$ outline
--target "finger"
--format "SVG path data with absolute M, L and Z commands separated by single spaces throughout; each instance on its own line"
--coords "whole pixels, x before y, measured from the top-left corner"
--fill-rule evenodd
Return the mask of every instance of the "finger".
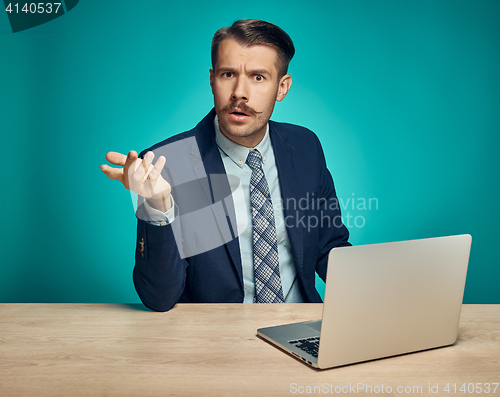
M 132 180 L 137 181 L 141 181 L 145 178 L 146 171 L 142 165 L 143 164 L 143 160 L 139 158 L 130 166 L 129 171 L 129 178 Z
M 150 168 L 152 160 L 154 157 L 154 153 L 150 151 L 146 153 L 144 159 L 137 159 L 131 167 L 133 170 L 133 176 L 132 176 L 135 181 L 144 181 L 146 178 L 149 171 L 149 166 Z
M 115 152 L 109 152 L 106 154 L 106 158 L 108 162 L 115 165 L 124 166 L 126 161 L 127 156 L 126 156 L 123 154 Z
M 138 156 L 136 151 L 130 151 L 126 157 L 126 158 L 124 165 L 124 169 L 125 167 L 128 171 L 128 168 L 137 160 Z
M 154 158 L 154 153 L 150 151 L 148 151 L 144 157 L 143 163 L 144 175 L 147 177 L 149 173 L 152 168 L 151 165 Z
M 151 181 L 156 181 L 161 174 L 161 172 L 166 162 L 166 160 L 164 156 L 160 156 L 155 165 L 149 174 L 149 179 L 153 180 Z
M 121 181 L 123 177 L 123 169 L 121 168 L 119 169 L 110 167 L 107 165 L 101 165 L 101 170 L 105 173 L 108 178 Z
M 131 166 L 137 159 L 137 152 L 133 151 L 130 151 L 126 157 L 125 163 L 124 166 L 124 171 L 123 182 L 126 188 L 130 190 L 129 180 L 131 176 L 130 174 L 128 173 L 134 169 L 129 170 Z

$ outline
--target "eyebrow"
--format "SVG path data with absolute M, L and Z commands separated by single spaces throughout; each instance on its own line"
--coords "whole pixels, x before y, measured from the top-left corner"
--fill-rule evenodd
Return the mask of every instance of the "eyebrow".
M 250 69 L 246 71 L 248 72 L 246 73 L 255 74 L 259 74 L 271 76 L 271 73 L 266 69 Z M 218 72 L 238 72 L 238 70 L 236 68 L 230 67 L 229 66 L 225 67 L 224 66 L 219 68 L 218 67 Z
M 247 72 L 250 72 L 252 74 L 262 74 L 271 75 L 271 73 L 265 69 L 251 69 Z

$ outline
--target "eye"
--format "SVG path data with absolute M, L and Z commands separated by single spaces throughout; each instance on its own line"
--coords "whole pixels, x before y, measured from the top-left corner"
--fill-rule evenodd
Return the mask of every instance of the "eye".
M 254 76 L 254 79 L 257 81 L 263 81 L 264 79 L 264 77 L 262 75 L 258 74 Z
M 224 72 L 223 74 L 222 72 L 222 77 L 224 77 L 229 78 L 234 76 L 235 75 L 231 72 Z

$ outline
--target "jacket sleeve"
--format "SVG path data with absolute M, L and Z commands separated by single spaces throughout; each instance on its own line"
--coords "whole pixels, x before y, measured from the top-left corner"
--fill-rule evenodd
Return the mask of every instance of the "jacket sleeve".
M 320 215 L 327 217 L 330 221 L 330 225 L 321 227 L 319 233 L 319 248 L 316 271 L 323 281 L 326 281 L 326 277 L 328 260 L 328 255 L 332 248 L 352 245 L 348 242 L 349 232 L 342 220 L 339 202 L 337 197 L 333 180 L 331 175 L 326 166 L 326 162 L 320 142 L 316 137 L 319 153 L 322 192 L 321 197 L 325 198 L 320 211 L 324 212 Z
M 186 281 L 186 271 L 188 264 L 187 259 L 181 259 L 174 234 L 173 228 L 179 227 L 179 223 L 176 219 L 172 224 L 162 226 L 156 225 L 144 220 L 139 217 L 137 228 L 137 248 L 135 254 L 135 265 L 133 273 L 133 277 L 135 288 L 141 300 L 147 308 L 157 311 L 168 311 L 178 302 L 184 290 Z

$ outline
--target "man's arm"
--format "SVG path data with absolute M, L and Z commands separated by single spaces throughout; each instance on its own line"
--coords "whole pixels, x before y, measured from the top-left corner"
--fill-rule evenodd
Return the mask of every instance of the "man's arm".
M 321 165 L 321 174 L 322 194 L 319 196 L 325 198 L 324 205 L 321 209 L 331 221 L 331 227 L 321 227 L 319 233 L 319 253 L 316 267 L 316 271 L 322 280 L 326 282 L 326 277 L 328 260 L 328 256 L 332 248 L 352 245 L 348 242 L 349 232 L 342 221 L 340 208 L 332 177 L 326 165 L 325 156 L 318 138 L 316 137 Z M 331 205 L 334 201 L 338 205 Z
M 136 290 L 143 303 L 149 308 L 156 311 L 166 311 L 171 309 L 178 301 L 184 289 L 186 276 L 187 261 L 180 258 L 172 228 L 179 227 L 178 222 L 174 221 L 172 225 L 157 226 L 145 221 L 148 217 L 138 216 L 137 245 L 133 277 Z M 153 152 L 147 152 L 143 159 L 138 158 L 136 151 L 130 151 L 127 156 L 114 152 L 107 153 L 106 157 L 109 162 L 123 168 L 115 168 L 102 164 L 101 169 L 109 178 L 120 181 L 126 189 L 131 190 L 145 199 L 151 207 L 166 213 L 170 208 L 171 204 L 170 194 L 171 190 L 170 184 L 160 175 L 165 163 L 165 157 L 161 156 L 153 167 L 152 163 L 154 156 Z M 137 213 L 144 213 L 143 208 L 138 207 Z
M 135 255 L 135 265 L 133 273 L 133 279 L 136 290 L 142 302 L 149 308 L 156 311 L 168 311 L 177 303 L 185 288 L 187 263 L 185 259 L 181 260 L 174 236 L 173 228 L 178 227 L 178 221 L 166 226 L 156 226 L 138 218 L 137 233 L 137 247 Z

